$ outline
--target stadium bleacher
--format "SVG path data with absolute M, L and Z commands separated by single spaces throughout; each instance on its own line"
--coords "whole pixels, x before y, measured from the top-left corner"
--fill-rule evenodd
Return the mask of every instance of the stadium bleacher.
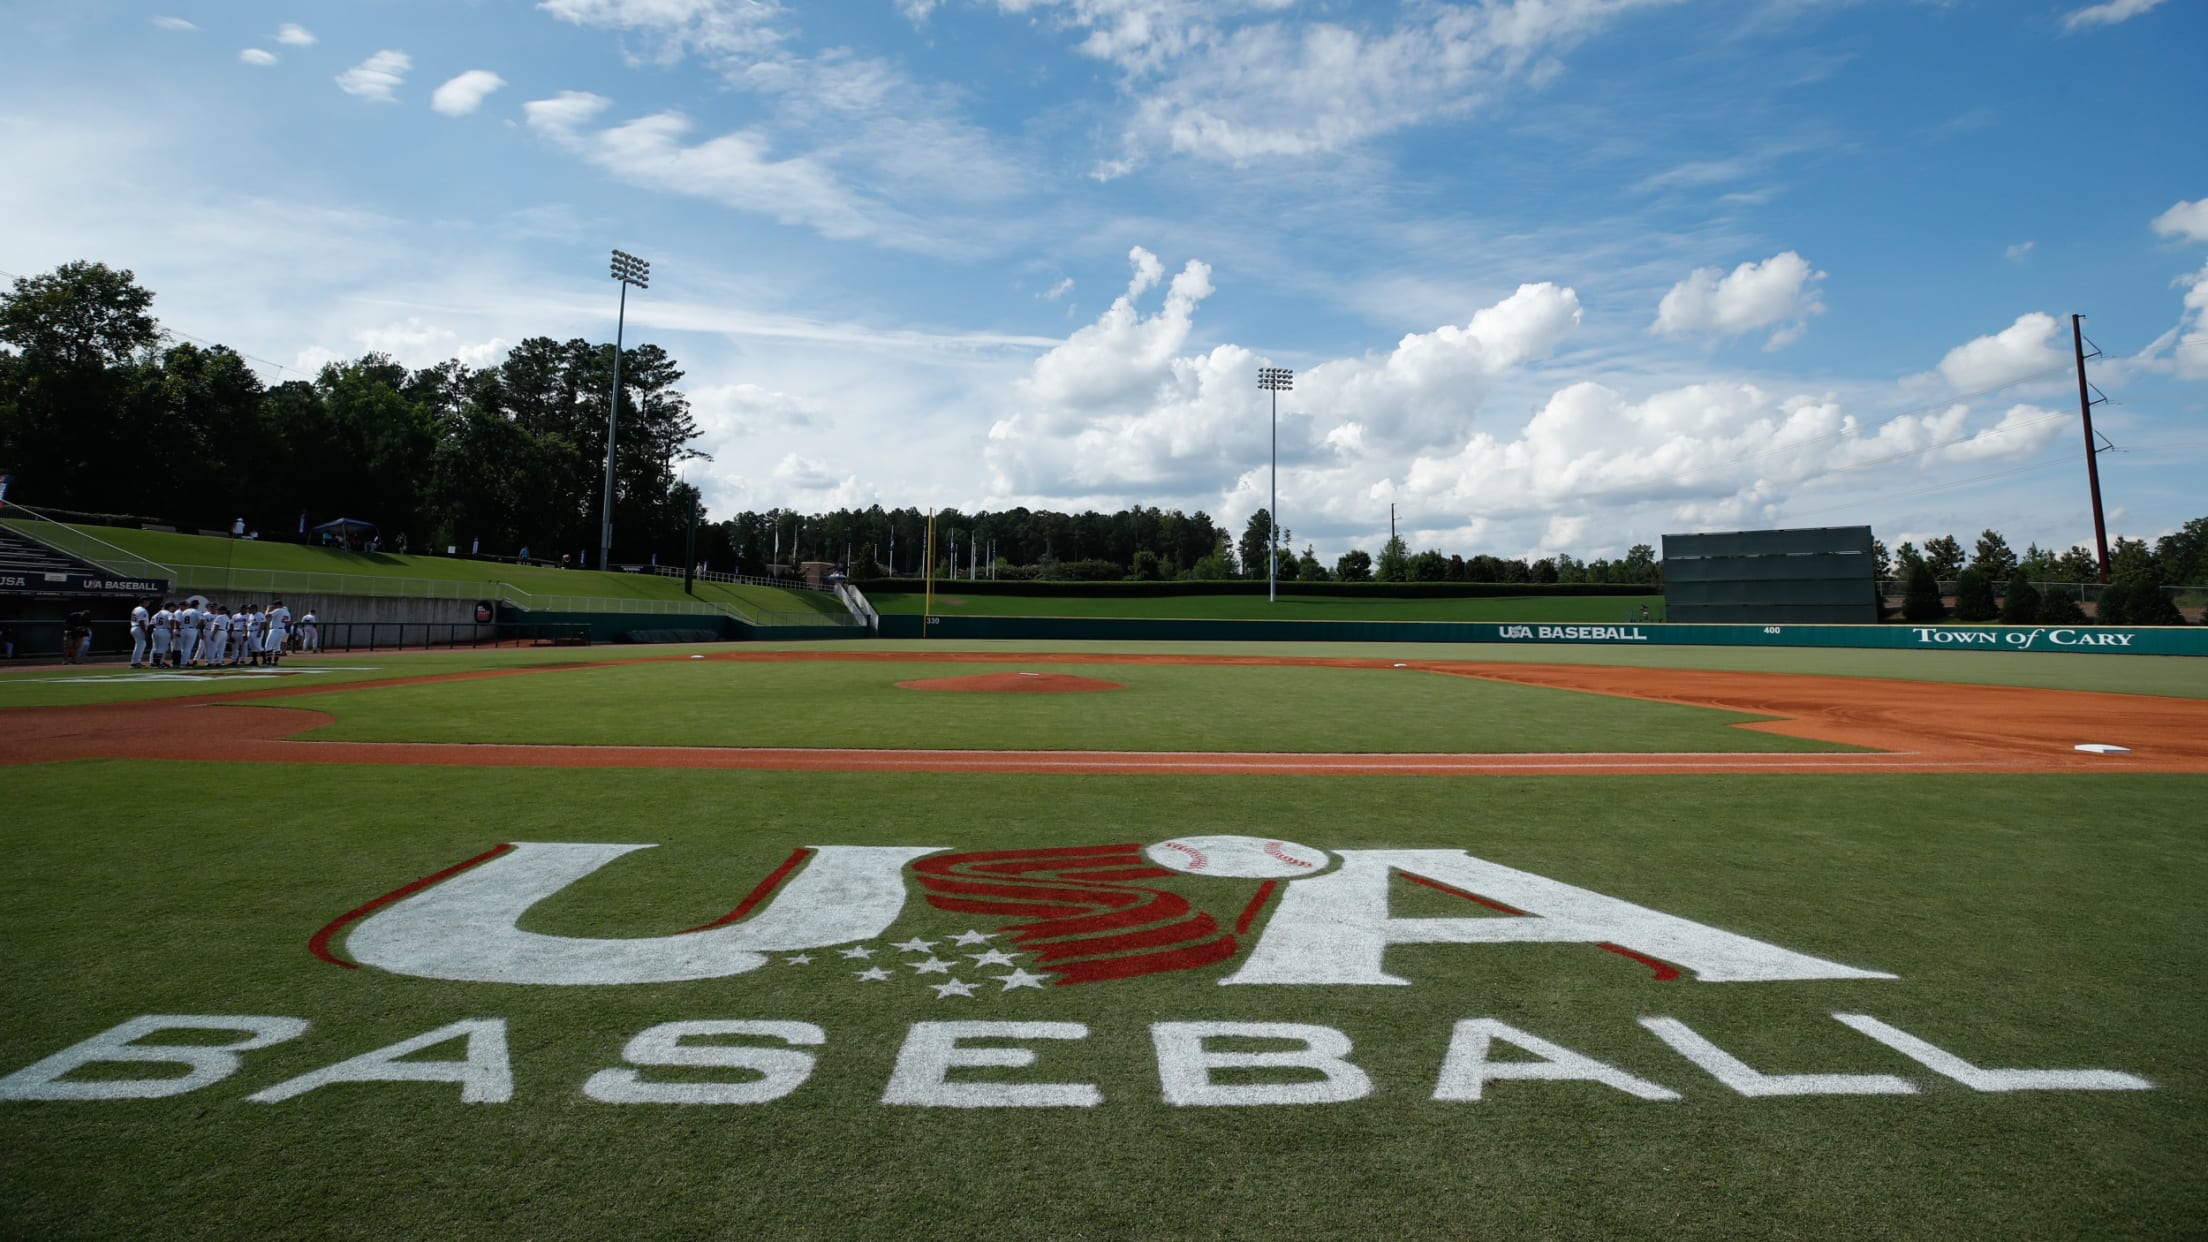
M 98 567 L 0 526 L 0 573 L 101 573 Z

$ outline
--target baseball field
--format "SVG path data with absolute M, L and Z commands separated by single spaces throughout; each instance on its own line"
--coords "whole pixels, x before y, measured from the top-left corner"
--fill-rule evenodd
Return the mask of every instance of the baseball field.
M 2197 961 L 2208 914 L 2208 660 L 2084 654 L 1424 646 L 847 643 L 306 657 L 268 674 L 43 668 L 0 677 L 0 1233 L 15 1237 L 2181 1237 L 2208 1218 L 2208 980 Z

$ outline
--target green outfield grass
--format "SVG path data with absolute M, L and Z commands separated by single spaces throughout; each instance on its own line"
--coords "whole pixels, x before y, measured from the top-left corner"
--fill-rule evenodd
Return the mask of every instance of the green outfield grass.
M 660 662 L 585 669 L 529 677 L 364 689 L 284 699 L 282 705 L 330 712 L 337 722 L 312 732 L 315 740 L 762 747 L 1419 753 L 1821 751 L 1850 748 L 1728 727 L 1763 717 L 1505 684 L 1405 669 L 1052 664 L 1046 659 L 1029 664 Z M 1111 681 L 1124 689 L 1064 694 L 927 692 L 900 688 L 900 682 L 1015 671 L 1067 674 Z
M 1292 590 L 1282 591 L 1276 603 L 1256 594 L 1186 595 L 1137 597 L 962 594 L 954 582 L 938 589 L 931 600 L 923 593 L 869 593 L 868 600 L 880 613 L 922 615 L 1084 617 L 1162 619 L 1501 622 L 1618 622 L 1639 618 L 1644 606 L 1658 622 L 1665 617 L 1662 593 L 1632 596 L 1538 596 L 1482 598 L 1370 598 L 1296 595 Z
M 19 1237 L 1039 1237 L 2183 1237 L 2208 1218 L 2207 989 L 2193 949 L 2208 911 L 2208 855 L 2194 826 L 2208 780 L 2173 777 L 1108 778 L 298 767 L 101 762 L 0 770 L 10 864 L 0 881 L 0 1073 L 11 1072 L 139 1014 L 284 1015 L 312 1023 L 303 1036 L 245 1056 L 237 1075 L 181 1097 L 103 1102 L 0 1102 L 0 1232 Z M 834 954 L 704 982 L 593 987 L 458 983 L 330 966 L 306 951 L 315 929 L 383 892 L 508 840 L 653 843 L 527 912 L 523 928 L 550 936 L 659 936 L 724 913 L 796 844 L 896 844 L 998 849 L 1152 841 L 1197 831 L 1279 836 L 1320 847 L 1453 849 L 1896 979 L 1769 983 L 1659 982 L 1644 966 L 1584 944 L 1404 945 L 1386 955 L 1409 987 L 1219 987 L 1224 967 L 1072 987 L 938 997 L 888 942 L 1000 928 L 915 901 L 871 946 L 895 977 L 865 984 Z M 813 1022 L 826 1034 L 810 1078 L 786 1099 L 754 1105 L 604 1104 L 580 1089 L 646 1027 L 689 1018 Z M 1363 1099 L 1293 1106 L 1173 1107 L 1163 1102 L 1151 1022 L 1311 1023 L 1342 1032 L 1374 1086 Z M 1023 1039 L 1034 1066 L 955 1071 L 966 1082 L 1094 1084 L 1095 1107 L 937 1109 L 880 1102 L 912 1023 L 948 1020 L 1081 1023 L 1082 1040 Z M 510 1102 L 465 1104 L 452 1082 L 343 1083 L 270 1104 L 244 1098 L 289 1078 L 463 1019 L 504 1019 L 513 1069 Z M 1495 1081 L 1478 1102 L 1431 1099 L 1453 1022 L 1491 1017 L 1679 1093 L 1650 1102 L 1589 1082 Z M 1942 1078 L 1831 1020 L 1833 1012 L 1869 1014 L 1982 1067 L 2103 1068 L 2146 1077 L 2152 1091 L 1984 1094 Z M 1747 1098 L 1726 1090 L 1635 1023 L 1672 1016 L 1765 1073 L 1902 1074 L 1918 1095 Z M 1177 876 L 1162 885 L 1231 923 L 1253 883 Z M 1431 890 L 1395 885 L 1392 917 L 1463 918 L 1480 910 Z M 739 1081 L 742 1071 L 654 1069 L 647 1081 Z M 116 1065 L 79 1072 L 92 1079 L 174 1073 L 168 1066 Z M 1296 1072 L 1218 1070 L 1218 1082 L 1295 1081 Z M 452 1042 L 410 1059 L 457 1058 Z
M 1387 661 L 1436 660 L 1506 663 L 1553 663 L 1813 674 L 2201 698 L 2208 697 L 2208 660 L 2073 653 L 1613 646 L 1545 644 L 1097 643 L 1027 640 L 961 644 L 927 640 L 826 640 L 772 643 L 498 649 L 337 654 L 287 659 L 281 678 L 229 671 L 159 679 L 118 667 L 27 666 L 0 671 L 0 708 L 180 697 L 274 685 L 343 684 L 390 677 L 643 659 L 673 659 L 741 651 L 914 652 L 978 651 L 1046 656 L 1071 651 L 1333 658 L 1356 657 Z

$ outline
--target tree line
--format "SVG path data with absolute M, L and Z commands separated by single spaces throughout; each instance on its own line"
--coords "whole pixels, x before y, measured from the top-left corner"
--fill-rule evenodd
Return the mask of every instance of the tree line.
M 526 545 L 543 554 L 598 548 L 613 346 L 536 336 L 520 342 L 497 365 L 475 369 L 455 360 L 413 371 L 378 353 L 326 365 L 313 377 L 268 385 L 229 347 L 171 340 L 151 313 L 153 296 L 127 271 L 75 261 L 43 275 L 17 279 L 0 303 L 0 468 L 15 475 L 16 497 L 30 504 L 226 531 L 237 518 L 268 535 L 295 535 L 297 522 L 347 517 L 376 522 L 388 544 L 407 534 L 415 548 L 453 546 L 511 555 Z M 641 560 L 652 550 L 678 550 L 696 493 L 677 477 L 697 435 L 674 360 L 656 345 L 641 345 L 622 352 L 615 507 L 615 554 Z
M 1922 550 L 1905 541 L 1890 555 L 1882 542 L 1873 543 L 1881 579 L 1900 579 L 1904 620 L 1935 621 L 1950 615 L 1941 583 L 1954 581 L 1953 618 L 1967 622 L 2000 621 L 2013 624 L 2076 624 L 2086 620 L 2077 592 L 2039 589 L 2042 584 L 2098 583 L 2101 571 L 2096 553 L 2080 545 L 2058 552 L 2031 544 L 2019 555 L 1996 530 L 1983 530 L 1967 557 L 1958 539 L 1946 535 L 1927 540 Z M 2097 592 L 2094 619 L 2104 624 L 2183 625 L 2183 615 L 2161 586 L 2208 585 L 2208 517 L 2201 517 L 2149 545 L 2143 540 L 2118 537 L 2109 549 L 2109 583 Z

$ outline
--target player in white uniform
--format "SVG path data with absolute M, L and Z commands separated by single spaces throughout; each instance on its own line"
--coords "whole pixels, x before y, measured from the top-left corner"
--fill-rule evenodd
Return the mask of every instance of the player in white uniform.
M 301 651 L 310 653 L 319 652 L 319 629 L 316 614 L 310 610 L 303 617 L 301 623 Z
M 221 667 L 227 651 L 229 622 L 227 613 L 220 605 L 210 602 L 204 614 L 205 632 L 202 650 L 202 665 L 208 667 Z
M 147 606 L 150 601 L 142 600 L 133 607 L 130 616 L 130 631 L 132 642 L 130 668 L 141 668 L 145 662 L 149 650 L 151 614 Z
M 267 613 L 268 632 L 266 649 L 269 663 L 273 664 L 280 663 L 288 636 L 290 616 L 288 608 L 280 600 L 273 602 Z
M 177 667 L 190 667 L 196 660 L 202 624 L 201 612 L 196 605 L 187 600 L 176 615 L 177 635 L 175 650 Z
M 166 603 L 150 617 L 151 633 L 151 643 L 150 660 L 153 667 L 162 667 L 167 665 L 172 636 L 173 613 Z
M 249 619 L 244 605 L 239 605 L 229 618 L 231 651 L 228 664 L 234 667 L 245 664 L 248 652 Z

